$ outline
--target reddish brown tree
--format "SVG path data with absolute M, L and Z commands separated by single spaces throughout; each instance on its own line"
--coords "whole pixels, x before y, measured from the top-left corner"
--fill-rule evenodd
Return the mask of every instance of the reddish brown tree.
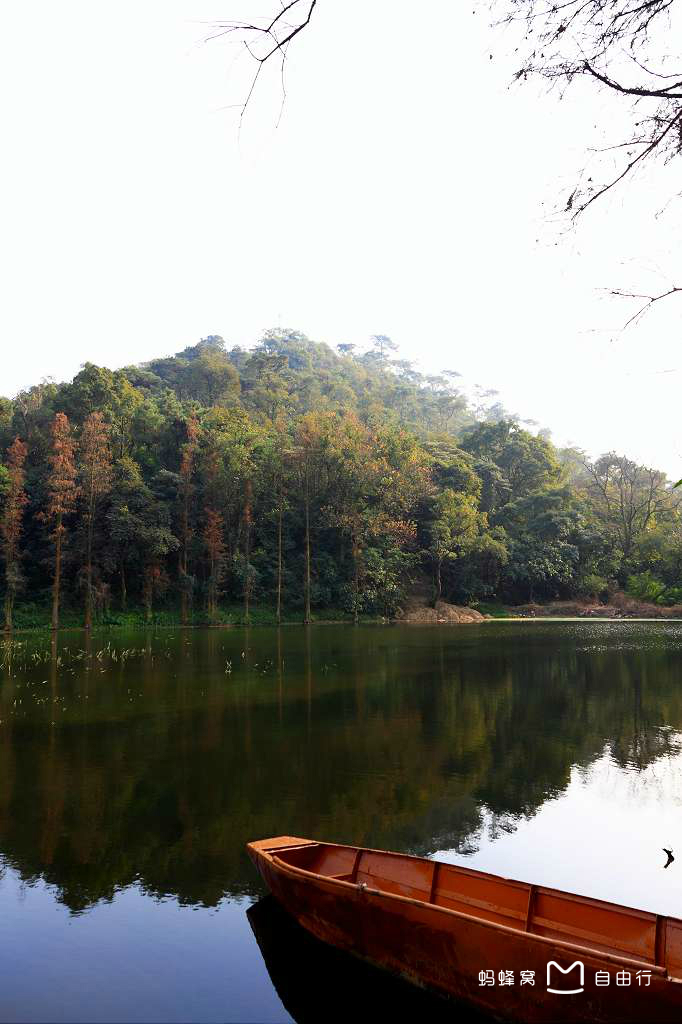
M 216 619 L 218 592 L 223 573 L 225 558 L 224 529 L 224 517 L 215 509 L 209 506 L 206 510 L 205 516 L 204 539 L 208 555 L 209 567 L 209 573 L 207 595 L 207 608 L 210 620 Z
M 199 440 L 199 425 L 196 417 L 190 416 L 186 423 L 187 440 L 182 449 L 182 456 L 180 470 L 180 500 L 181 504 L 180 517 L 179 579 L 181 591 L 181 623 L 187 626 L 188 620 L 190 581 L 188 570 L 189 560 L 189 546 L 192 534 L 190 519 L 191 501 L 193 490 L 193 477 Z
M 63 544 L 66 531 L 64 521 L 73 510 L 79 491 L 76 481 L 75 446 L 68 418 L 64 413 L 57 413 L 51 427 L 52 449 L 49 459 L 50 469 L 47 482 L 48 502 L 45 517 L 52 526 L 51 536 L 55 544 L 55 553 L 52 612 L 52 628 L 56 630 L 59 625 L 59 606 Z
M 145 566 L 142 591 L 145 610 L 145 620 L 150 623 L 153 617 L 153 600 L 155 594 L 163 594 L 167 588 L 168 584 L 168 577 L 156 558 L 152 558 Z
M 83 428 L 80 448 L 82 491 L 85 503 L 86 548 L 85 557 L 85 608 L 84 627 L 90 629 L 92 622 L 93 592 L 93 562 L 92 555 L 94 530 L 98 506 L 102 497 L 111 489 L 112 479 L 112 464 L 109 443 L 109 429 L 100 412 L 93 412 L 86 418 Z
M 0 521 L 0 535 L 5 563 L 6 592 L 5 597 L 5 630 L 11 630 L 14 600 L 20 579 L 19 563 L 20 559 L 19 543 L 21 535 L 23 511 L 27 501 L 24 485 L 25 476 L 23 467 L 27 454 L 27 446 L 17 437 L 7 451 L 7 459 L 8 485 L 2 517 Z

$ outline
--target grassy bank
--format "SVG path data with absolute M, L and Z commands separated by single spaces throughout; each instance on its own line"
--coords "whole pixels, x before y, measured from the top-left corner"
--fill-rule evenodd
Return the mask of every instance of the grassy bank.
M 143 628 L 148 627 L 179 627 L 181 623 L 180 609 L 172 607 L 155 611 L 149 620 L 144 609 L 132 607 L 124 611 L 109 611 L 94 618 L 93 627 Z M 204 610 L 198 609 L 191 613 L 187 625 L 194 627 L 221 626 L 225 627 L 247 625 L 242 605 L 227 605 L 220 608 L 215 617 L 209 619 Z M 14 631 L 34 630 L 42 631 L 51 629 L 51 612 L 49 607 L 33 604 L 16 606 L 14 613 Z M 259 604 L 251 608 L 248 625 L 277 626 L 276 607 Z M 353 615 L 335 607 L 315 610 L 312 616 L 312 622 L 353 622 Z M 60 629 L 74 629 L 83 627 L 83 610 L 66 607 L 60 615 Z M 282 625 L 301 625 L 303 616 L 300 609 L 289 610 L 285 609 L 282 614 Z M 381 621 L 374 617 L 361 617 L 360 621 L 369 622 Z

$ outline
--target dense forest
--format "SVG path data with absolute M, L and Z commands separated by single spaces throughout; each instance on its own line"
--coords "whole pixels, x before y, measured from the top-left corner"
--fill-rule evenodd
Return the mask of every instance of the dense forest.
M 556 449 L 545 432 L 533 433 L 496 403 L 476 404 L 461 391 L 456 372 L 426 377 L 398 355 L 390 338 L 376 335 L 365 353 L 343 344 L 336 351 L 297 332 L 269 330 L 253 349 L 228 348 L 222 338 L 211 336 L 173 356 L 114 371 L 86 363 L 71 383 L 44 382 L 0 403 L 0 543 L 5 625 L 114 622 L 141 615 L 148 621 L 215 622 L 396 615 L 412 589 L 430 585 L 432 599 L 471 604 L 500 601 L 512 604 L 561 598 L 603 599 L 618 588 L 661 605 L 682 602 L 682 546 L 679 496 L 664 475 L 611 452 L 592 462 L 575 449 Z

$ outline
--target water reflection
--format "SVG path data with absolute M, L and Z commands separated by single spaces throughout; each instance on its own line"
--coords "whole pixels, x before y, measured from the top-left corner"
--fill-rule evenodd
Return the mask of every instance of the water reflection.
M 0 644 L 0 858 L 27 884 L 46 882 L 55 901 L 81 915 L 133 888 L 141 900 L 172 898 L 181 906 L 225 909 L 225 900 L 256 899 L 263 890 L 243 851 L 247 839 L 286 833 L 442 856 L 482 868 L 681 915 L 676 882 L 682 856 L 665 873 L 663 847 L 682 850 L 680 625 L 672 623 L 543 623 L 535 622 L 452 629 L 378 627 L 95 634 L 87 646 L 79 633 L 60 635 L 58 643 L 23 637 Z M 0 895 L 0 917 L 12 896 Z
M 27 879 L 45 877 L 71 909 L 82 909 L 136 880 L 154 894 L 175 894 L 182 902 L 214 905 L 226 894 L 240 896 L 261 891 L 242 850 L 247 838 L 287 832 L 427 853 L 445 849 L 475 852 L 489 830 L 509 831 L 567 790 L 576 766 L 586 769 L 608 751 L 611 765 L 631 779 L 654 763 L 671 768 L 682 718 L 682 691 L 678 686 L 680 629 L 669 625 L 645 624 L 637 647 L 635 624 L 492 625 L 468 630 L 329 629 L 205 633 L 96 638 L 89 653 L 76 640 L 50 652 L 35 641 L 22 642 L 5 665 L 0 694 L 0 852 Z M 678 805 L 678 793 L 665 790 L 659 800 Z
M 271 897 L 265 897 L 247 910 L 247 916 L 274 987 L 286 1010 L 297 1024 L 317 1024 L 321 1020 L 334 1024 L 356 1019 L 369 1020 L 399 1020 L 428 1021 L 432 1024 L 451 1024 L 454 1014 L 457 1020 L 484 1020 L 465 1007 L 436 997 L 338 950 L 321 943 L 294 922 Z

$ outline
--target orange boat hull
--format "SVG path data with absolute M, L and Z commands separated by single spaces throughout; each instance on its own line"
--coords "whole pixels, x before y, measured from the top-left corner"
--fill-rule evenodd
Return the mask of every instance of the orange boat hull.
M 248 851 L 270 891 L 292 916 L 317 938 L 444 995 L 465 1001 L 496 1018 L 532 1022 L 577 1021 L 602 1022 L 681 1021 L 682 1011 L 682 933 L 680 921 L 462 869 L 419 858 L 281 837 L 249 844 Z M 571 932 L 570 941 L 547 934 L 559 926 L 546 915 L 561 917 L 561 928 Z

